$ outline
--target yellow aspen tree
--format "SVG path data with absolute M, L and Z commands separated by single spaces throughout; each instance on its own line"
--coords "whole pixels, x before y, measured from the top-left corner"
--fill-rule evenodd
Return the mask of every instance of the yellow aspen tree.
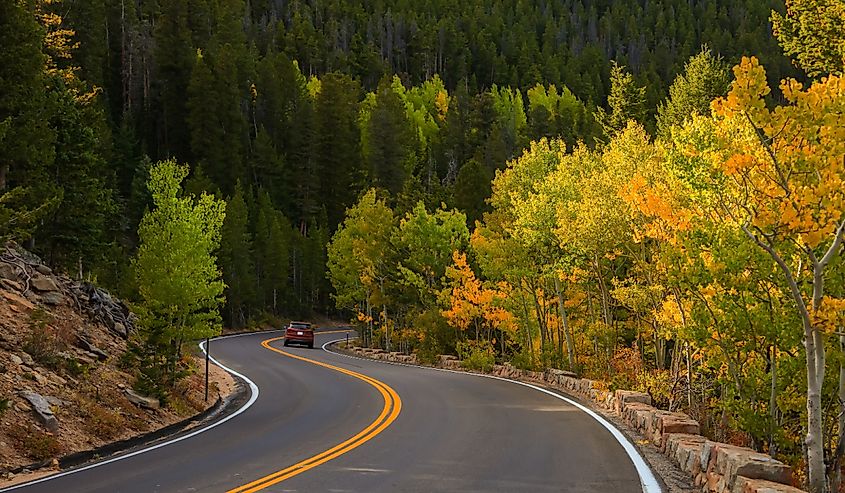
M 825 335 L 834 331 L 841 319 L 843 300 L 830 297 L 825 290 L 825 283 L 829 280 L 831 264 L 840 252 L 845 228 L 845 79 L 831 75 L 805 88 L 795 80 L 784 80 L 780 86 L 787 103 L 770 110 L 764 99 L 770 93 L 764 69 L 755 58 L 744 58 L 734 69 L 736 78 L 727 97 L 714 102 L 713 107 L 718 148 L 710 157 L 716 170 L 724 175 L 724 189 L 719 200 L 725 217 L 738 225 L 751 241 L 768 254 L 781 270 L 802 321 L 806 361 L 807 391 L 807 421 L 805 441 L 809 478 L 809 490 L 813 493 L 827 492 L 821 395 L 826 366 Z

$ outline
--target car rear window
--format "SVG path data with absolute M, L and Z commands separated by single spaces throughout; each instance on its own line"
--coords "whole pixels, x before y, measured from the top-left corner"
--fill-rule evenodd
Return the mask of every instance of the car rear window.
M 294 322 L 289 323 L 290 328 L 297 329 L 311 329 L 311 325 L 308 323 Z

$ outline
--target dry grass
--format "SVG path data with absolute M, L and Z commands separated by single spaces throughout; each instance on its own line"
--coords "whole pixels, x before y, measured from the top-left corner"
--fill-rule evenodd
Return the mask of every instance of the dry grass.
M 41 430 L 31 425 L 12 427 L 7 433 L 8 438 L 12 441 L 14 447 L 18 450 L 25 451 L 26 455 L 34 460 L 41 461 L 57 456 L 63 450 L 59 441 L 53 434 Z

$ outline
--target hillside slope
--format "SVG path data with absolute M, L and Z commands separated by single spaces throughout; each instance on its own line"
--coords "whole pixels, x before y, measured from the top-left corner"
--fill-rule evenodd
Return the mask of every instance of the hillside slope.
M 0 472 L 6 480 L 27 468 L 58 464 L 57 458 L 72 453 L 91 449 L 160 428 L 203 410 L 218 397 L 215 389 L 208 402 L 204 402 L 202 374 L 189 377 L 164 408 L 156 400 L 143 398 L 131 391 L 132 375 L 120 366 L 134 328 L 134 317 L 125 304 L 91 285 L 74 281 L 65 276 L 56 275 L 37 258 L 10 243 L 0 253 Z

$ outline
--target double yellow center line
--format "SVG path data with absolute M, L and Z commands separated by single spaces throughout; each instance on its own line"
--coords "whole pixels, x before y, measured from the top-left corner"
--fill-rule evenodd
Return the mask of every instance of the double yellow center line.
M 329 461 L 354 449 L 375 437 L 390 425 L 398 416 L 401 410 L 401 400 L 398 394 L 390 387 L 384 383 L 368 376 L 343 368 L 300 356 L 272 347 L 271 343 L 282 340 L 283 336 L 265 340 L 260 344 L 265 348 L 285 356 L 321 366 L 353 377 L 363 381 L 376 388 L 385 401 L 381 412 L 375 420 L 357 434 L 327 450 L 288 467 L 231 490 L 226 493 L 250 493 L 259 491 L 302 473 Z

